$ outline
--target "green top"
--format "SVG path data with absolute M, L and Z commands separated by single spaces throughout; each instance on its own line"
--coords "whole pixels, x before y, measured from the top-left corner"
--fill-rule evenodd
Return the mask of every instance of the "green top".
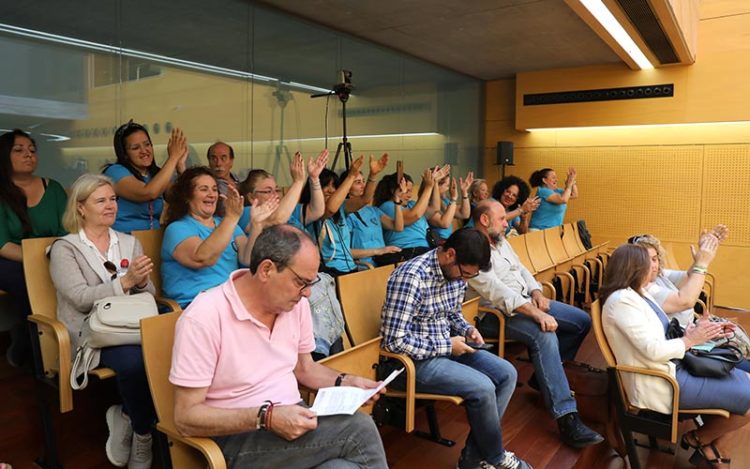
M 62 217 L 66 206 L 67 196 L 62 186 L 56 181 L 49 179 L 45 192 L 39 203 L 33 207 L 29 207 L 28 211 L 32 227 L 32 232 L 26 236 L 23 235 L 23 228 L 20 220 L 7 204 L 0 202 L 0 248 L 9 242 L 20 245 L 22 239 L 65 235 L 67 233 L 62 226 Z

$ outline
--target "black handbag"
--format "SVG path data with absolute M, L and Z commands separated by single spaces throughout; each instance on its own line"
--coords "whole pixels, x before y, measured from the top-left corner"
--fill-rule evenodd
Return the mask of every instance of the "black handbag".
M 680 363 L 691 375 L 698 377 L 720 378 L 728 376 L 731 372 L 743 359 L 742 353 L 737 347 L 727 344 L 723 344 L 715 347 L 709 351 L 705 351 L 692 348 L 686 351 Z M 683 337 L 684 333 L 677 319 L 673 318 L 667 328 L 666 337 L 670 339 Z

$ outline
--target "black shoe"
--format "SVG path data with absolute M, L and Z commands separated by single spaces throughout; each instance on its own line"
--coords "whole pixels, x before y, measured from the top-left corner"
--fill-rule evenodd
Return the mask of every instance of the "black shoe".
M 603 437 L 585 425 L 581 420 L 577 412 L 573 412 L 565 415 L 557 419 L 559 429 L 561 436 L 561 440 L 566 444 L 575 448 L 581 448 L 599 443 L 605 440 Z

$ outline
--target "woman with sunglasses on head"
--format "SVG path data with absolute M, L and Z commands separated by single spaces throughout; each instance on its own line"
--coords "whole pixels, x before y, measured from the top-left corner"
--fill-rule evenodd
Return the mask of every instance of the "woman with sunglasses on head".
M 506 235 L 515 229 L 517 234 L 525 234 L 529 229 L 529 222 L 534 211 L 539 207 L 540 201 L 539 197 L 529 197 L 530 193 L 530 189 L 527 183 L 521 179 L 515 176 L 507 176 L 496 183 L 493 188 L 492 197 L 499 202 L 505 209 L 508 226 L 506 230 Z
M 115 133 L 113 142 L 116 156 L 116 163 L 107 165 L 103 172 L 113 180 L 116 193 L 119 197 L 120 210 L 114 226 L 116 230 L 127 233 L 136 230 L 160 229 L 160 219 L 164 204 L 163 195 L 172 181 L 174 175 L 184 172 L 189 151 L 185 137 L 179 128 L 173 129 L 167 145 L 168 158 L 161 169 L 155 162 L 152 141 L 146 127 L 131 121 L 119 127 Z
M 247 233 L 251 227 L 251 206 L 264 203 L 269 200 L 277 197 L 281 198 L 278 209 L 271 216 L 268 223 L 273 224 L 291 223 L 303 229 L 302 219 L 309 223 L 316 221 L 325 213 L 325 203 L 320 184 L 319 177 L 328 160 L 328 150 L 324 149 L 316 158 L 309 158 L 307 165 L 309 185 L 307 190 L 312 192 L 309 203 L 305 204 L 299 203 L 306 184 L 304 160 L 300 152 L 296 152 L 290 164 L 290 172 L 292 179 L 292 183 L 283 195 L 277 184 L 273 175 L 262 169 L 251 170 L 245 179 L 240 184 L 239 191 L 245 198 L 245 206 L 239 222 L 240 227 Z
M 567 203 L 572 199 L 577 198 L 579 194 L 576 182 L 576 178 L 577 174 L 575 168 L 570 167 L 568 171 L 564 189 L 558 188 L 558 179 L 554 170 L 550 168 L 546 168 L 536 171 L 531 175 L 530 180 L 531 186 L 538 188 L 536 195 L 540 201 L 540 207 L 534 212 L 529 225 L 530 229 L 541 230 L 562 225 L 567 207 Z
M 232 271 L 237 270 L 240 266 L 249 264 L 251 250 L 255 240 L 265 226 L 271 214 L 278 208 L 279 200 L 276 196 L 254 206 L 250 232 L 247 236 L 238 225 L 243 208 L 242 197 L 234 187 L 228 186 L 227 196 L 220 196 L 216 179 L 209 167 L 193 167 L 182 173 L 166 195 L 169 206 L 161 251 L 162 262 L 161 271 L 164 296 L 173 299 L 184 309 L 202 291 L 224 282 Z M 220 197 L 224 200 L 225 213 L 223 217 L 216 216 L 217 203 Z
M 9 294 L 14 306 L 14 310 L 18 315 L 17 322 L 11 330 L 12 343 L 5 355 L 12 366 L 21 366 L 30 356 L 30 346 L 26 323 L 26 318 L 31 312 L 22 264 L 23 257 L 21 245 L 22 239 L 61 235 L 66 234 L 61 222 L 67 197 L 61 185 L 56 181 L 38 176 L 34 174 L 38 164 L 36 143 L 26 132 L 16 129 L 0 136 L 0 289 Z
M 693 376 L 678 362 L 691 347 L 725 336 L 722 324 L 702 319 L 689 325 L 681 338 L 669 339 L 665 337 L 669 322 L 664 311 L 647 291 L 655 270 L 647 248 L 639 245 L 627 244 L 617 248 L 608 261 L 602 286 L 599 291 L 602 307 L 602 326 L 618 365 L 634 366 L 666 372 L 676 379 L 679 385 L 679 405 L 681 409 L 719 408 L 731 413 L 728 419 L 718 416 L 702 415 L 705 425 L 684 435 L 680 444 L 685 448 L 691 447 L 695 450 L 689 461 L 695 465 L 701 464 L 708 467 L 729 467 L 731 450 L 738 430 L 750 422 L 750 376 L 736 367 L 728 376 L 717 378 Z M 662 378 L 638 374 L 629 375 L 623 375 L 625 391 L 635 406 L 661 413 L 671 413 L 673 396 L 671 386 Z M 703 240 L 701 250 L 715 251 L 718 241 L 712 236 Z
M 104 175 L 84 174 L 72 185 L 63 220 L 64 225 L 69 234 L 53 243 L 50 255 L 50 274 L 57 293 L 57 316 L 70 332 L 71 351 L 75 352 L 80 344 L 80 331 L 95 302 L 106 297 L 145 292 L 153 295 L 155 291 L 150 275 L 153 267 L 151 259 L 144 255 L 142 246 L 136 238 L 113 229 L 118 209 L 118 203 L 112 181 Z M 107 457 L 113 465 L 121 467 L 127 464 L 131 468 L 149 468 L 152 460 L 151 443 L 151 428 L 156 418 L 147 382 L 140 344 L 101 348 L 100 364 L 114 369 L 122 405 L 111 406 L 106 413 L 109 436 L 106 445 Z

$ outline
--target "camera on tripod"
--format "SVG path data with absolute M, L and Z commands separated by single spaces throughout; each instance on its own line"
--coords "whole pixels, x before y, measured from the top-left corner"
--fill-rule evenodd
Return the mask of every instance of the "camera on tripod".
M 342 103 L 342 140 L 338 145 L 333 161 L 331 165 L 331 169 L 335 169 L 339 157 L 343 149 L 345 168 L 348 169 L 352 161 L 352 152 L 351 145 L 347 137 L 346 112 L 346 103 L 348 100 L 351 92 L 354 87 L 351 82 L 352 74 L 350 70 L 343 69 L 339 71 L 341 82 L 333 86 L 332 90 L 326 93 L 312 95 L 311 98 L 325 97 L 332 95 L 336 95 Z
M 339 98 L 343 102 L 347 101 L 351 92 L 354 87 L 351 81 L 352 75 L 352 71 L 343 69 L 340 72 L 340 82 L 332 87 L 333 91 Z

